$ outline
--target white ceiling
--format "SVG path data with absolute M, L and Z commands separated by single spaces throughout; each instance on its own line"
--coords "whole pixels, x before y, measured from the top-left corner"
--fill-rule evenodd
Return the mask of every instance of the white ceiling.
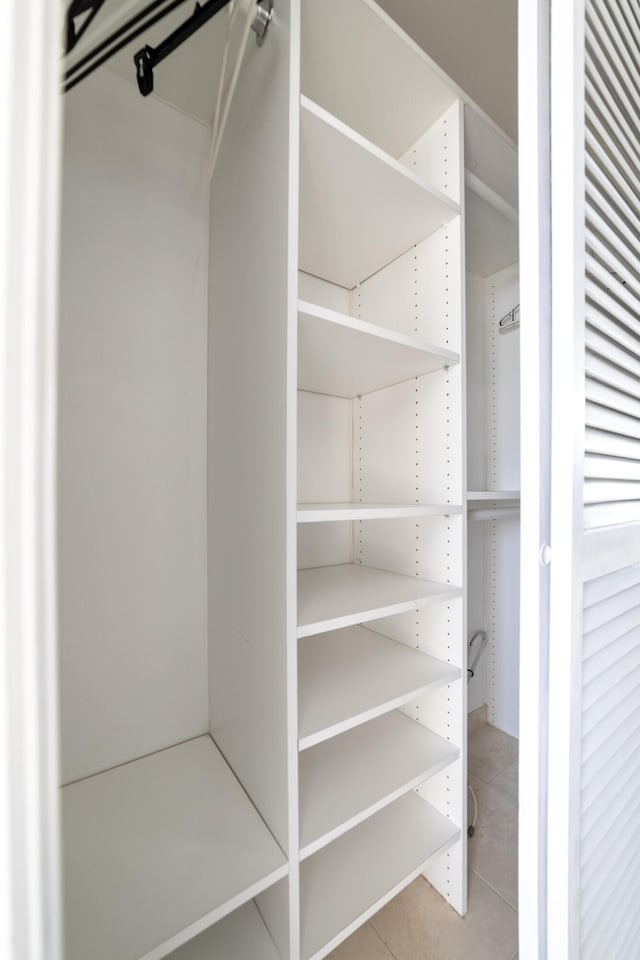
M 379 4 L 414 40 L 513 140 L 517 140 L 517 0 L 378 0 Z

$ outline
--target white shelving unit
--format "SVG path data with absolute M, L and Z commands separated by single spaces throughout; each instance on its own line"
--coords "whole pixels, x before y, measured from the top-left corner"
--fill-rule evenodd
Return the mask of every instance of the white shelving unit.
M 319 960 L 421 872 L 462 916 L 466 911 L 466 608 L 467 490 L 464 305 L 465 215 L 470 191 L 510 224 L 513 196 L 500 203 L 482 149 L 468 171 L 466 196 L 463 95 L 371 0 L 281 0 L 264 46 L 248 45 L 209 194 L 205 177 L 208 135 L 211 113 L 186 61 L 162 82 L 162 98 L 144 98 L 106 70 L 68 101 L 65 196 L 64 291 L 61 518 L 62 647 L 65 960 Z M 85 232 L 88 197 L 100 208 L 95 236 Z M 223 17 L 211 22 L 212 51 L 223 50 Z
M 372 3 L 329 4 L 320 12 L 313 3 L 304 4 L 302 42 L 299 300 L 297 307 L 298 525 L 297 621 L 301 957 L 319 960 L 395 892 L 422 870 L 462 914 L 466 908 L 465 792 L 464 577 L 464 511 L 462 373 L 463 198 L 462 111 L 457 94 Z M 382 52 L 399 72 L 381 83 L 375 63 Z M 357 30 L 357 52 L 346 50 L 344 30 Z M 317 58 L 321 47 L 324 64 L 329 49 L 337 68 L 328 72 Z M 399 94 L 391 106 L 386 84 Z

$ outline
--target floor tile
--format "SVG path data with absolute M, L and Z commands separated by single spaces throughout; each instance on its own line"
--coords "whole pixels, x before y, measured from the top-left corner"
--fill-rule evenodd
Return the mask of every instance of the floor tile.
M 516 802 L 518 801 L 518 763 L 516 762 L 505 769 L 490 781 L 492 785 L 499 789 Z
M 395 960 L 379 935 L 370 923 L 366 923 L 346 940 L 328 956 L 326 960 Z
M 468 722 L 467 727 L 468 735 L 470 735 L 478 729 L 485 726 L 487 722 L 487 706 L 485 704 L 468 714 Z
M 518 820 L 516 802 L 490 783 L 480 786 L 476 793 L 478 802 L 478 818 L 475 833 L 468 846 L 468 867 L 482 878 L 514 907 L 517 907 L 517 826 Z
M 468 770 L 481 780 L 488 782 L 515 762 L 518 757 L 518 741 L 507 734 L 487 724 L 473 732 L 468 738 Z
M 517 914 L 486 884 L 473 874 L 469 876 L 469 904 L 467 916 L 462 919 L 423 878 L 419 878 L 374 916 L 371 921 L 397 960 L 511 960 L 517 947 Z

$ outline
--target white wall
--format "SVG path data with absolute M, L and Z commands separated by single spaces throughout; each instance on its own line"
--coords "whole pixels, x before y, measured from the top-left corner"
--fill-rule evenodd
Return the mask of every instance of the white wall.
M 208 182 L 203 168 L 209 133 L 205 127 L 152 98 L 141 99 L 135 86 L 102 69 L 66 96 L 59 371 L 59 527 L 61 724 L 63 781 L 71 781 L 204 732 L 208 729 L 206 629 L 206 374 L 208 243 Z

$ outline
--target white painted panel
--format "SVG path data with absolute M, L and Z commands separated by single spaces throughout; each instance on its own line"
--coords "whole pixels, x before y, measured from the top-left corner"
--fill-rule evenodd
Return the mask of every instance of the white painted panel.
M 513 206 L 518 207 L 518 160 L 516 146 L 487 121 L 486 117 L 471 105 L 467 104 L 464 111 L 465 167 Z
M 308 0 L 303 5 L 303 25 L 302 88 L 305 94 L 394 156 L 399 157 L 459 96 L 434 63 L 373 3 L 364 0 L 325 0 L 321 3 Z M 327 69 L 327 55 L 331 51 L 331 69 Z
M 409 334 L 417 334 L 435 345 L 458 352 L 461 344 L 461 287 L 459 282 L 461 249 L 461 218 L 455 218 L 443 228 L 435 232 L 364 282 L 352 292 L 350 313 L 364 321 Z
M 59 815 L 59 745 L 57 651 L 58 632 L 56 495 L 58 379 L 60 161 L 62 136 L 62 104 L 58 93 L 59 39 L 62 29 L 62 7 L 43 0 L 4 6 L 0 42 L 0 295 L 0 661 L 0 955 L 7 960 L 62 960 L 62 938 Z
M 107 72 L 98 72 L 66 100 L 60 313 L 59 488 L 60 664 L 63 781 L 73 780 L 199 734 L 207 730 L 205 531 L 206 491 L 206 333 L 208 185 L 204 171 L 207 129 L 155 100 L 142 100 L 133 86 Z
M 456 681 L 435 689 L 405 708 L 405 712 L 423 725 L 432 730 L 444 739 L 462 747 L 466 740 L 466 712 L 464 712 L 466 685 L 466 680 L 461 678 Z M 455 810 L 461 809 L 459 798 L 447 797 L 445 792 L 436 787 L 430 796 L 437 807 L 444 810 L 444 801 L 455 803 Z
M 326 955 L 356 928 L 418 875 L 432 857 L 442 853 L 459 837 L 459 829 L 413 793 L 409 793 L 310 858 L 306 860 L 301 869 L 301 905 L 302 957 L 306 960 L 319 960 Z
M 490 202 L 474 188 L 469 185 L 465 192 L 466 250 L 466 266 L 469 271 L 481 277 L 485 278 L 516 262 L 518 258 L 518 221 L 504 215 L 503 210 Z
M 271 938 L 255 902 L 251 901 L 214 925 L 214 926 L 169 955 L 169 960 L 250 960 L 258 957 L 262 960 L 281 960 L 281 956 Z
M 300 181 L 300 269 L 345 287 L 352 288 L 455 217 L 460 206 L 311 101 L 303 97 L 301 102 Z
M 477 630 L 487 630 L 487 605 L 488 595 L 485 568 L 486 554 L 484 548 L 486 524 L 470 524 L 468 528 L 467 543 L 467 595 L 468 641 Z M 468 694 L 468 713 L 487 703 L 486 667 L 487 663 L 487 649 L 484 653 L 475 669 L 475 676 L 469 681 Z
M 123 960 L 160 958 L 286 874 L 286 859 L 208 735 L 68 786 L 62 792 L 65 894 L 65 957 L 69 960 Z
M 353 559 L 353 542 L 352 523 L 348 521 L 331 521 L 323 523 L 298 525 L 297 534 L 297 563 L 298 569 L 303 569 L 329 565 L 350 563 Z
M 486 282 L 472 273 L 467 272 L 466 277 L 466 391 L 467 401 L 466 418 L 467 426 L 467 484 L 469 489 L 482 489 L 486 483 L 487 457 L 487 427 L 485 413 L 486 374 L 485 369 L 485 320 Z
M 488 440 L 490 457 L 487 489 L 514 490 L 520 489 L 520 336 L 519 327 L 514 327 L 504 332 L 499 331 L 498 324 L 501 318 L 519 303 L 518 268 L 516 264 L 489 278 L 487 285 L 487 328 L 488 374 L 486 404 L 488 423 Z
M 295 2 L 280 4 L 264 46 L 248 45 L 212 184 L 208 418 L 209 670 L 211 729 L 216 742 L 283 849 L 296 851 L 294 772 L 289 779 L 289 759 L 295 748 L 295 725 L 293 620 L 295 572 L 295 380 L 297 281 L 297 121 L 298 6 Z
M 277 960 L 289 960 L 294 953 L 297 946 L 297 934 L 291 935 L 293 927 L 297 932 L 297 919 L 291 912 L 297 910 L 297 893 L 291 893 L 295 883 L 297 891 L 297 876 L 294 881 L 292 877 L 296 872 L 296 866 L 290 863 L 290 869 L 289 878 L 286 878 L 271 886 L 257 896 L 254 902 L 264 923 L 277 947 Z M 262 954 L 250 951 L 244 960 L 251 960 L 257 955 L 262 959 Z M 219 960 L 227 960 L 224 956 Z
M 461 782 L 463 775 L 462 763 L 458 761 L 449 765 L 421 784 L 417 790 L 418 794 L 442 813 L 452 822 L 460 824 L 466 820 L 466 810 L 463 810 L 463 801 L 466 807 L 467 798 L 461 788 Z M 451 895 L 443 892 L 447 899 L 451 901 Z
M 405 644 L 413 649 L 417 649 L 466 671 L 466 647 L 462 641 L 463 631 L 463 606 L 460 599 L 447 599 L 446 601 L 402 614 L 380 619 L 373 625 L 374 629 Z
M 352 450 L 352 403 L 348 400 L 298 390 L 298 501 L 311 503 L 320 502 L 347 502 L 351 500 Z
M 520 525 L 517 517 L 487 523 L 491 530 L 487 543 L 485 588 L 487 592 L 487 617 L 486 626 L 489 642 L 484 654 L 488 693 L 488 719 L 495 726 L 514 737 L 518 736 L 519 720 L 518 678 L 519 674 L 519 581 Z
M 461 175 L 460 177 L 461 139 L 462 131 L 460 121 L 461 104 L 456 102 L 421 136 L 401 158 L 405 164 L 438 189 L 459 203 L 461 199 L 460 195 Z
M 354 439 L 355 449 L 354 498 L 366 501 L 461 504 L 463 495 L 460 449 L 461 445 L 461 367 L 455 366 L 369 394 L 354 402 Z
M 299 270 L 298 275 L 298 287 L 300 299 L 319 305 L 327 309 L 336 311 L 345 314 L 349 314 L 350 294 L 349 290 Z
M 462 516 L 451 517 L 406 518 L 386 521 L 361 521 L 354 525 L 354 553 L 356 561 L 371 567 L 394 571 L 406 575 L 460 586 L 464 578 L 462 559 Z

